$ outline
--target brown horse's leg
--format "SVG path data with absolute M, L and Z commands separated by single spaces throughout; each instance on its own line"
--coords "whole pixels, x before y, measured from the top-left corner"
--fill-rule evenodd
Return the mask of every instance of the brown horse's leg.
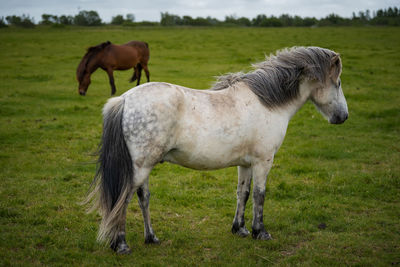
M 137 68 L 135 65 L 133 69 L 134 69 L 134 70 L 133 74 L 130 80 L 130 82 L 134 82 L 137 78 Z
M 113 70 L 111 69 L 107 69 L 107 71 L 109 78 L 109 82 L 111 86 L 111 95 L 114 95 L 116 91 L 116 88 L 114 83 Z
M 137 77 L 137 85 L 141 84 L 140 83 L 142 68 L 141 64 L 138 64 L 137 67 L 137 73 L 136 71 Z
M 147 82 L 150 82 L 150 74 L 148 68 L 148 66 L 146 65 L 144 65 L 143 68 L 146 74 L 147 80 Z

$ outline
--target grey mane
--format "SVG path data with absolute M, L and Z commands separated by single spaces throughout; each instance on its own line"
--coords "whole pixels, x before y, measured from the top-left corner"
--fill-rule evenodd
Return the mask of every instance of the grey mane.
M 338 55 L 334 52 L 327 49 L 316 47 L 294 47 L 289 49 L 285 49 L 277 52 L 276 55 L 271 55 L 263 62 L 253 65 L 254 71 L 247 73 L 242 72 L 229 74 L 218 77 L 216 82 L 210 90 L 222 90 L 239 82 L 243 82 L 248 85 L 251 90 L 257 95 L 262 103 L 271 109 L 282 105 L 294 99 L 298 96 L 300 82 L 304 79 L 315 80 L 324 83 L 329 75 L 331 66 L 331 60 L 333 56 Z

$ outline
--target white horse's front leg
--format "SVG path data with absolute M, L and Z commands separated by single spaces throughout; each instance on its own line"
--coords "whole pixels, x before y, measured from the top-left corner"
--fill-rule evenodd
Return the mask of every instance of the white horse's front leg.
M 250 233 L 245 226 L 245 221 L 244 217 L 245 211 L 245 207 L 250 194 L 251 178 L 252 174 L 251 172 L 251 168 L 238 166 L 238 174 L 237 197 L 237 207 L 232 227 L 232 233 L 242 237 L 247 237 Z
M 253 179 L 253 213 L 252 232 L 252 236 L 254 239 L 267 240 L 271 239 L 271 235 L 266 231 L 263 221 L 263 209 L 264 203 L 266 182 L 267 176 L 269 171 L 272 166 L 272 158 L 263 163 L 256 164 L 252 167 Z

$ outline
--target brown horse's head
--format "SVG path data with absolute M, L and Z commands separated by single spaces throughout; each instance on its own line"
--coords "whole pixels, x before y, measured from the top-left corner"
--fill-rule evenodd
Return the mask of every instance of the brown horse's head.
M 85 54 L 77 68 L 76 77 L 79 83 L 78 93 L 83 96 L 87 94 L 86 93 L 91 81 L 90 78 L 91 74 L 98 68 L 98 65 L 96 64 L 101 56 L 100 52 L 104 50 L 103 49 L 112 43 L 108 41 L 95 46 L 87 48 L 87 53 Z
M 78 77 L 77 78 L 79 82 L 79 86 L 78 91 L 80 95 L 85 96 L 88 88 L 91 81 L 90 78 L 90 74 L 89 72 L 85 72 L 82 77 L 80 81 Z

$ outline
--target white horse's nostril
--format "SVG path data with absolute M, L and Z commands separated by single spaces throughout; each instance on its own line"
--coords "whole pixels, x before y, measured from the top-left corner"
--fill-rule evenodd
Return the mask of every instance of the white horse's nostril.
M 344 123 L 347 119 L 348 117 L 348 113 L 343 114 L 345 115 L 340 114 L 336 114 L 329 119 L 329 122 L 332 124 L 340 124 Z

